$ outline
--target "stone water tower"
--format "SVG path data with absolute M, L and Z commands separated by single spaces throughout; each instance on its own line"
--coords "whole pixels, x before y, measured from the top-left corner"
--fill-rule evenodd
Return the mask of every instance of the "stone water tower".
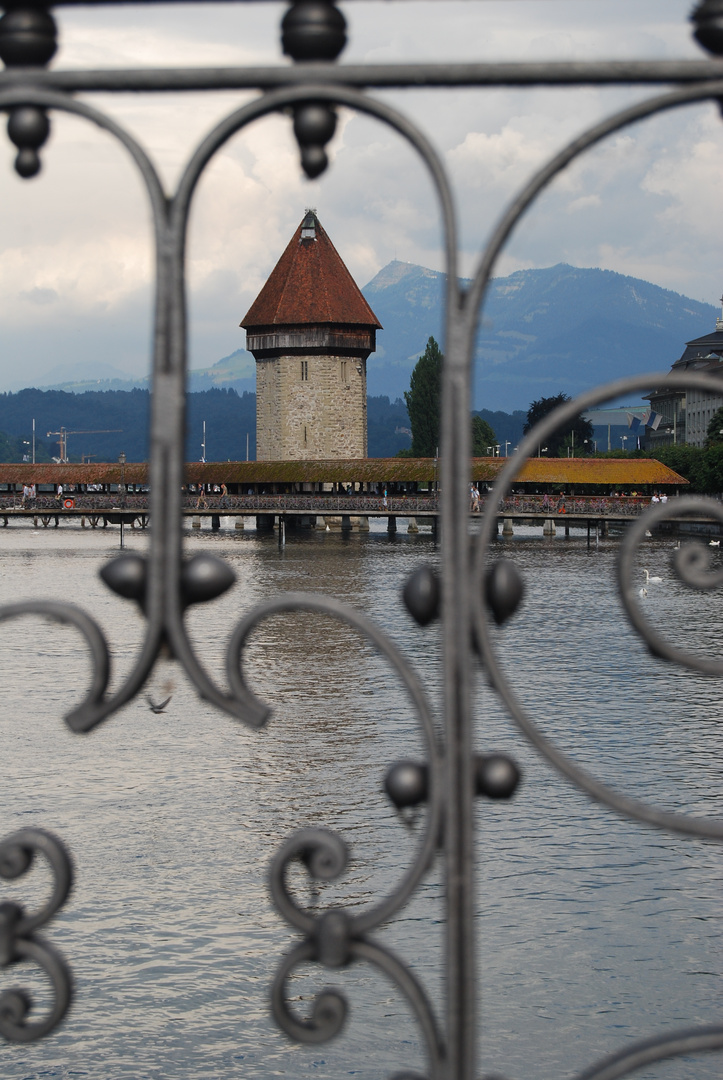
M 256 359 L 257 422 L 256 460 L 363 458 L 367 456 L 366 359 L 375 349 L 376 330 L 382 327 L 322 227 L 313 209 L 308 211 L 254 303 L 240 324 L 247 331 L 247 347 Z

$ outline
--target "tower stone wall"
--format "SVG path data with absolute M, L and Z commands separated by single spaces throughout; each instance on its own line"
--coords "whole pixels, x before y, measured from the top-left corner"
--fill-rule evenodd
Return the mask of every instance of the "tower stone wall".
M 346 356 L 296 353 L 257 360 L 257 460 L 281 460 L 367 457 L 366 360 Z

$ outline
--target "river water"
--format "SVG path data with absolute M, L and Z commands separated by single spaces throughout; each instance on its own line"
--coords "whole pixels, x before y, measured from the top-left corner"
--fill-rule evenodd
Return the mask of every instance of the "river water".
M 266 730 L 251 732 L 198 699 L 174 665 L 165 662 L 148 691 L 154 701 L 173 693 L 165 713 L 153 714 L 144 695 L 87 737 L 73 735 L 59 718 L 86 685 L 89 660 L 75 631 L 28 618 L 0 627 L 2 686 L 2 835 L 31 824 L 61 835 L 75 856 L 77 888 L 46 934 L 66 953 L 78 990 L 71 1014 L 59 1032 L 32 1046 L 0 1045 L 0 1075 L 9 1080 L 56 1078 L 203 1080 L 237 1077 L 377 1078 L 425 1066 L 417 1031 L 405 1004 L 383 977 L 361 964 L 341 972 L 311 972 L 292 981 L 293 1006 L 302 1014 L 316 991 L 327 985 L 343 986 L 351 1011 L 341 1037 L 325 1046 L 298 1047 L 277 1030 L 269 1015 L 268 990 L 282 954 L 296 938 L 269 903 L 266 878 L 270 857 L 293 831 L 309 824 L 338 830 L 352 849 L 349 871 L 316 899 L 360 910 L 392 888 L 413 857 L 422 820 L 399 818 L 379 789 L 389 763 L 423 753 L 417 723 L 393 673 L 354 633 L 326 618 L 286 615 L 264 622 L 249 648 L 250 682 L 275 711 Z M 480 1072 L 558 1080 L 636 1038 L 720 1020 L 722 996 L 721 850 L 713 843 L 654 832 L 593 805 L 547 767 L 515 731 L 481 676 L 474 696 L 478 749 L 511 752 L 525 773 L 514 802 L 477 807 L 478 938 Z M 718 683 L 653 661 L 626 623 L 614 590 L 615 539 L 588 550 L 582 536 L 549 540 L 525 529 L 502 545 L 526 576 L 527 594 L 522 610 L 496 636 L 510 679 L 541 728 L 594 773 L 632 795 L 700 815 L 720 814 L 723 731 Z M 239 581 L 225 597 L 190 613 L 189 629 L 209 669 L 222 679 L 223 652 L 234 621 L 255 602 L 291 588 L 329 593 L 356 605 L 375 619 L 412 660 L 439 717 L 440 649 L 438 629 L 414 626 L 400 603 L 400 585 L 419 561 L 439 559 L 430 535 L 291 533 L 283 550 L 272 535 L 205 531 L 187 536 L 188 551 L 210 550 L 231 562 Z M 41 595 L 74 600 L 97 617 L 113 647 L 115 680 L 129 669 L 142 632 L 141 616 L 99 582 L 97 568 L 117 550 L 118 530 L 40 529 L 15 524 L 0 532 L 0 601 Z M 652 618 L 675 639 L 707 653 L 719 651 L 723 619 L 716 593 L 691 594 L 672 578 L 669 541 L 650 540 L 640 563 L 664 579 L 644 600 Z M 410 963 L 438 1009 L 442 1003 L 443 891 L 437 863 L 412 901 L 377 937 Z M 647 1077 L 711 1080 L 721 1074 L 721 1058 L 700 1056 L 636 1074 Z M 29 903 L 47 884 L 40 869 L 16 882 L 0 882 L 1 896 Z M 1 983 L 34 986 L 32 971 L 19 966 Z M 128 548 L 143 551 L 148 536 L 127 532 Z

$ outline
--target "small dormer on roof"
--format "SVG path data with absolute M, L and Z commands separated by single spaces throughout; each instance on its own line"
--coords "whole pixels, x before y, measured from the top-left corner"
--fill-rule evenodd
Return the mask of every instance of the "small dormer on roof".
M 305 216 L 302 222 L 301 231 L 301 241 L 308 240 L 316 240 L 316 219 L 315 215 L 316 211 L 311 209 L 307 209 Z

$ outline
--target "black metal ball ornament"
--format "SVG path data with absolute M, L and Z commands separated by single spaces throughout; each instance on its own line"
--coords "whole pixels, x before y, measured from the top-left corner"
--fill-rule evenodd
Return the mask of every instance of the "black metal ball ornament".
M 328 157 L 324 148 L 333 136 L 336 129 L 337 118 L 335 109 L 325 103 L 310 102 L 295 108 L 294 113 L 294 132 L 300 148 L 302 168 L 310 180 L 315 178 L 325 171 L 328 164 Z
M 486 601 L 496 623 L 500 626 L 513 615 L 520 605 L 524 596 L 525 587 L 523 578 L 516 566 L 510 559 L 498 559 L 488 572 L 485 584 Z
M 41 166 L 38 150 L 46 141 L 50 132 L 50 122 L 44 110 L 34 106 L 18 106 L 10 112 L 7 125 L 8 137 L 19 150 L 15 162 L 15 169 L 22 178 L 26 179 L 37 175 Z
M 419 625 L 426 626 L 438 616 L 440 603 L 440 587 L 438 575 L 430 565 L 424 564 L 412 573 L 405 584 L 403 590 L 403 599 L 408 611 Z
M 45 66 L 55 54 L 57 47 L 57 27 L 51 13 L 29 5 L 22 8 L 10 7 L 0 19 L 0 58 L 6 67 L 16 67 Z
M 282 45 L 284 54 L 290 56 L 296 61 L 331 61 L 336 59 L 346 45 L 346 22 L 344 16 L 335 6 L 332 0 L 296 0 L 286 14 L 282 22 Z
M 695 9 L 690 18 L 695 25 L 694 36 L 700 45 L 709 52 L 717 56 L 723 55 L 723 0 L 704 0 Z
M 509 800 L 514 794 L 521 779 L 521 771 L 513 759 L 507 755 L 501 754 L 481 754 L 475 756 L 475 791 L 477 795 L 481 795 L 494 800 Z
M 397 809 L 418 805 L 426 800 L 428 793 L 428 770 L 426 766 L 413 761 L 397 761 L 389 768 L 384 781 L 384 788 L 388 797 Z

